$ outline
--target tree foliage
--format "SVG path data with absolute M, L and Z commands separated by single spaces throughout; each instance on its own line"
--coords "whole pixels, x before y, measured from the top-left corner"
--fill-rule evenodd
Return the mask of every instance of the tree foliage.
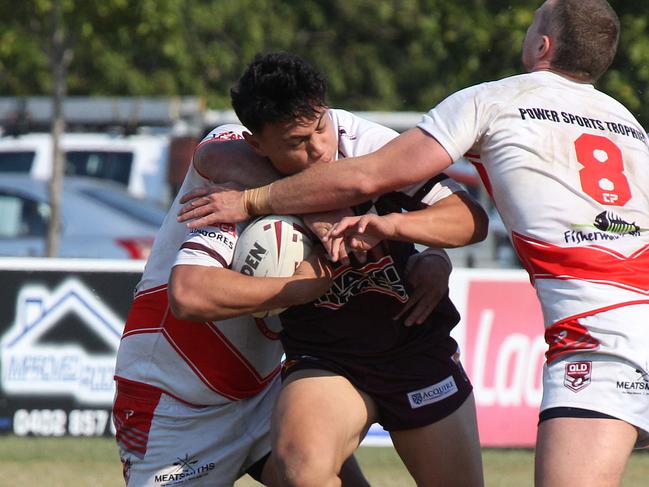
M 229 89 L 256 53 L 280 50 L 295 52 L 317 64 L 329 78 L 331 104 L 354 110 L 426 110 L 450 93 L 472 84 L 521 72 L 520 46 L 540 0 L 466 0 L 460 3 L 441 0 L 232 0 L 61 0 L 72 59 L 68 73 L 69 95 L 192 95 L 204 97 L 211 108 L 229 108 Z M 0 92 L 6 96 L 50 94 L 52 82 L 47 58 L 47 13 L 51 0 L 0 0 Z M 645 88 L 649 79 L 649 16 L 641 2 L 610 1 L 620 16 L 623 27 L 619 53 L 610 72 L 599 82 L 599 87 L 627 105 L 645 125 L 649 122 L 649 105 Z

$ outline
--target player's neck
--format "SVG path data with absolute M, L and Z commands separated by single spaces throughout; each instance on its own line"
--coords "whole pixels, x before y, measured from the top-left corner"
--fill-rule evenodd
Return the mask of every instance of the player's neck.
M 539 72 L 544 71 L 551 72 L 562 77 L 574 82 L 582 84 L 593 84 L 593 80 L 588 80 L 573 73 L 563 70 L 557 68 L 549 64 L 542 66 L 537 66 L 530 72 Z

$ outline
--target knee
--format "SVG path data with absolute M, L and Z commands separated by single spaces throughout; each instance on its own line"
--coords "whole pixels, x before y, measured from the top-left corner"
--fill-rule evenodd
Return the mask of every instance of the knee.
M 333 455 L 327 455 L 326 449 L 287 442 L 277 446 L 273 453 L 275 464 L 281 484 L 291 487 L 326 487 L 341 485 Z

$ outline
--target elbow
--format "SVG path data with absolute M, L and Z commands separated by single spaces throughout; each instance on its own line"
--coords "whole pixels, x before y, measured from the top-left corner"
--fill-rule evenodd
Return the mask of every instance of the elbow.
M 467 244 L 473 244 L 481 242 L 485 240 L 488 234 L 489 222 L 488 216 L 485 210 L 479 204 L 474 204 L 471 208 L 471 213 L 473 221 L 472 231 Z
M 379 194 L 381 194 L 382 188 L 370 175 L 363 175 L 358 178 L 355 182 L 354 188 L 355 192 L 355 199 L 359 200 L 366 201 Z
M 188 272 L 178 271 L 175 268 L 172 272 L 167 292 L 170 311 L 177 319 L 187 321 L 212 321 L 222 319 L 229 317 L 221 304 L 217 302 L 212 298 L 205 295 L 201 288 L 201 282 L 192 279 L 192 275 Z
M 442 246 L 448 248 L 455 248 L 475 244 L 485 240 L 488 234 L 489 222 L 488 216 L 484 209 L 477 203 L 466 198 L 462 197 L 465 203 L 460 213 L 455 213 L 455 221 L 460 223 L 456 227 L 456 231 L 452 237 Z M 432 242 L 425 242 L 429 245 L 436 246 L 440 243 Z
M 168 291 L 169 306 L 172 313 L 178 320 L 196 321 L 200 320 L 202 316 L 196 299 L 192 295 L 192 293 L 184 291 L 179 286 L 173 286 L 170 284 Z
M 360 168 L 354 168 L 341 166 L 346 170 L 341 172 L 337 180 L 342 193 L 352 197 L 355 202 L 365 202 L 382 193 L 386 187 L 376 173 L 369 171 L 364 167 Z
M 489 224 L 489 219 L 487 213 L 481 206 L 477 205 L 474 211 L 474 222 L 473 243 L 477 243 L 485 240 L 488 234 Z

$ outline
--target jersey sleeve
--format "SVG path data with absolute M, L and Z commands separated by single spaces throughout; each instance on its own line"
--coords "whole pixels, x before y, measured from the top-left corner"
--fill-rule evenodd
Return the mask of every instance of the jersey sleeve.
M 399 191 L 411 197 L 415 200 L 429 206 L 459 191 L 464 191 L 464 188 L 454 180 L 445 174 L 441 173 L 422 184 L 421 182 L 403 189 Z
M 216 141 L 237 140 L 243 139 L 243 132 L 248 131 L 243 125 L 237 124 L 224 124 L 213 129 L 204 137 L 198 145 L 203 145 L 204 143 Z
M 444 148 L 455 162 L 477 143 L 481 137 L 487 122 L 481 102 L 487 84 L 480 84 L 454 93 L 424 115 L 418 127 L 434 137 Z
M 188 233 L 177 254 L 174 265 L 194 265 L 210 267 L 228 268 L 232 262 L 234 250 L 239 233 L 238 225 L 230 224 L 220 224 L 216 226 L 208 226 L 192 230 Z
M 342 157 L 352 157 L 364 155 L 373 152 L 377 150 L 390 141 L 398 136 L 398 133 L 394 130 L 351 113 L 344 110 L 336 109 L 331 109 L 330 112 L 335 122 L 339 143 L 339 152 Z

